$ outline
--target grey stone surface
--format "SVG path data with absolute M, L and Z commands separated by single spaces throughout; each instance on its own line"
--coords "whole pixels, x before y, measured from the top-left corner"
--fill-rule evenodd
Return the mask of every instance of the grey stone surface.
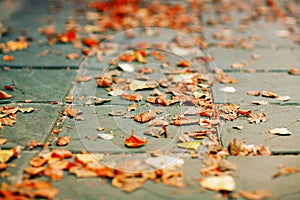
M 1 89 L 11 95 L 13 97 L 9 99 L 4 99 L 0 100 L 0 103 L 11 102 L 22 102 L 29 99 L 35 101 L 39 102 L 43 101 L 47 102 L 54 101 L 60 102 L 64 101 L 64 97 L 69 91 L 71 89 L 72 83 L 75 79 L 76 72 L 72 70 L 64 70 L 66 69 L 58 70 L 16 70 L 12 69 L 8 71 L 2 71 L 0 74 L 0 78 L 1 80 L 0 85 Z M 13 91 L 7 91 L 2 88 L 7 85 L 13 86 L 16 89 Z
M 252 157 L 243 157 L 230 157 L 227 159 L 237 165 L 237 169 L 235 173 L 236 177 L 237 189 L 235 190 L 249 190 L 251 191 L 260 189 L 264 189 L 268 190 L 272 193 L 272 197 L 268 199 L 287 199 L 291 200 L 300 198 L 299 181 L 300 173 L 293 173 L 289 175 L 281 176 L 276 178 L 272 178 L 273 175 L 279 171 L 279 166 L 287 167 L 296 168 L 300 166 L 299 156 L 274 156 Z
M 247 63 L 247 66 L 243 67 L 242 70 L 246 70 L 250 69 L 261 70 L 287 71 L 292 67 L 296 68 L 299 67 L 300 57 L 299 58 L 300 52 L 300 48 L 297 47 L 293 48 L 281 48 L 275 49 L 269 48 L 263 49 L 265 48 L 257 48 L 253 50 L 249 51 L 250 50 L 231 49 L 219 48 L 213 47 L 208 50 L 210 55 L 213 57 L 217 67 L 226 70 L 241 70 L 239 69 L 235 69 L 230 66 L 235 63 L 239 63 L 243 62 Z M 251 58 L 255 54 L 259 55 L 261 58 L 256 60 Z
M 298 104 L 300 100 L 298 84 L 299 76 L 294 76 L 290 75 L 286 72 L 278 73 L 255 73 L 237 72 L 232 73 L 228 73 L 229 76 L 238 80 L 238 84 L 216 84 L 213 88 L 214 103 L 230 103 L 251 104 L 251 101 L 262 100 L 266 100 L 271 103 L 278 104 Z M 247 95 L 247 91 L 271 91 L 275 93 L 280 96 L 289 96 L 291 99 L 288 101 L 282 102 L 277 99 L 268 98 L 260 96 L 259 97 Z M 219 90 L 225 87 L 233 87 L 237 90 L 233 93 L 226 93 Z
M 35 109 L 32 113 L 23 113 L 17 112 L 17 121 L 12 127 L 4 126 L 0 131 L 1 135 L 9 141 L 5 144 L 1 146 L 4 148 L 12 148 L 18 145 L 25 147 L 27 143 L 35 139 L 42 143 L 46 141 L 55 123 L 59 113 L 61 106 L 59 105 L 32 104 L 31 104 L 25 104 L 21 107 L 27 108 L 25 107 L 31 107 Z
M 249 124 L 246 117 L 240 117 L 236 120 L 232 121 L 228 121 L 220 127 L 221 133 L 221 139 L 223 146 L 227 147 L 230 141 L 235 138 L 239 140 L 244 141 L 248 144 L 261 144 L 269 147 L 271 151 L 278 153 L 299 153 L 300 151 L 299 145 L 300 139 L 300 134 L 299 130 L 300 126 L 300 122 L 298 121 L 300 108 L 299 106 L 280 106 L 276 105 L 262 106 L 249 106 L 241 105 L 241 109 L 252 109 L 254 114 L 261 112 L 266 113 L 266 122 L 262 122 L 258 124 Z M 287 128 L 293 134 L 288 136 L 284 136 L 274 135 L 267 132 L 275 128 Z M 241 130 L 234 129 L 233 126 L 242 126 L 245 127 Z

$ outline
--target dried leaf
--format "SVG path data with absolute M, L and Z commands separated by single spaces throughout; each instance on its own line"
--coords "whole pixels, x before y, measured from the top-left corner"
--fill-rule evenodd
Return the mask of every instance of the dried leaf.
M 63 110 L 62 114 L 69 117 L 73 117 L 72 118 L 77 116 L 78 115 L 80 111 L 72 108 L 70 107 L 66 108 L 65 110 Z
M 110 112 L 109 111 L 109 115 L 112 116 L 123 116 L 127 113 L 125 111 L 121 110 L 117 111 L 113 110 Z
M 254 96 L 260 96 L 260 91 L 247 91 L 247 95 Z
M 56 158 L 61 158 L 59 159 L 67 158 L 71 158 L 73 156 L 72 152 L 67 149 L 54 149 L 51 153 L 51 157 Z
M 236 186 L 235 180 L 230 176 L 226 175 L 222 175 L 220 176 L 213 176 L 199 179 L 199 183 L 200 183 L 202 187 L 210 190 L 219 191 L 228 191 L 230 192 L 235 190 Z
M 70 53 L 66 55 L 66 58 L 70 60 L 74 60 L 79 58 L 81 56 L 77 53 Z
M 109 140 L 115 137 L 114 136 L 114 135 L 110 133 L 99 133 L 101 134 L 96 134 L 101 138 L 107 140 Z
M 11 158 L 15 155 L 15 151 L 14 149 L 11 149 L 7 150 L 0 150 L 0 163 L 5 163 Z
M 123 71 L 128 72 L 132 72 L 136 69 L 135 68 L 132 64 L 126 63 L 119 63 L 118 65 Z
M 12 95 L 7 94 L 7 93 L 1 90 L 0 91 L 0 100 L 3 99 L 7 99 L 12 97 Z
M 130 137 L 125 140 L 125 146 L 132 148 L 135 148 L 140 147 L 146 144 L 148 141 L 145 139 L 140 138 L 134 135 L 134 131 L 132 131 L 132 133 Z
M 62 136 L 58 138 L 57 143 L 58 146 L 64 146 L 68 144 L 71 140 L 71 136 Z
M 236 89 L 233 87 L 223 87 L 225 88 L 221 88 L 218 90 L 224 92 L 228 93 L 232 93 L 236 92 Z
M 276 98 L 279 96 L 275 93 L 270 91 L 262 91 L 261 95 L 264 97 L 271 98 Z
M 22 112 L 23 113 L 29 113 L 35 110 L 35 109 L 31 107 L 26 107 L 28 108 L 19 108 L 18 110 Z
M 281 101 L 288 101 L 292 98 L 289 96 L 279 96 L 275 98 L 278 100 Z
M 267 190 L 260 189 L 258 190 L 252 191 L 240 190 L 238 193 L 242 198 L 254 200 L 261 200 L 266 198 L 270 198 L 272 196 L 271 192 Z
M 29 164 L 33 167 L 40 167 L 47 163 L 48 160 L 44 158 L 38 157 L 33 157 L 29 162 Z
M 147 122 L 156 117 L 156 111 L 150 110 L 147 112 L 142 113 L 139 115 L 134 116 L 134 120 L 138 122 L 143 123 Z
M 137 93 L 133 94 L 131 94 L 123 93 L 122 96 L 122 98 L 130 101 L 141 101 L 143 98 L 142 94 Z
M 124 92 L 124 90 L 119 89 L 115 89 L 107 93 L 110 95 L 113 96 L 121 96 Z
M 12 91 L 14 91 L 15 88 L 13 87 L 15 86 L 7 85 L 3 87 L 5 88 L 4 89 Z
M 81 82 L 87 82 L 91 80 L 92 80 L 93 77 L 91 76 L 77 76 L 76 78 L 76 82 L 80 83 Z
M 95 104 L 95 105 L 99 105 L 103 104 L 107 102 L 110 102 L 111 100 L 112 99 L 107 99 L 96 97 L 94 98 Z
M 293 134 L 286 128 L 274 128 L 274 129 L 267 131 L 272 134 L 277 135 L 287 136 Z
M 241 130 L 245 127 L 242 126 L 233 126 L 233 129 Z
M 102 160 L 104 155 L 105 154 L 97 153 L 89 153 L 85 154 L 76 154 L 75 159 L 76 162 L 81 164 L 85 165 L 89 163 L 98 162 Z
M 130 105 L 129 105 L 127 109 L 128 112 L 133 111 L 135 111 L 137 109 L 137 105 L 135 103 Z
M 178 61 L 177 66 L 182 67 L 190 67 L 191 65 L 191 63 L 190 62 L 186 60 L 183 60 L 179 62 Z
M 300 69 L 292 68 L 288 71 L 289 74 L 294 75 L 300 75 Z
M 201 144 L 200 142 L 196 141 L 192 141 L 188 142 L 179 143 L 176 145 L 180 148 L 188 149 L 197 150 L 198 148 Z
M 247 121 L 248 119 L 249 123 L 255 123 L 257 124 L 261 122 L 265 122 L 266 121 L 266 117 L 264 116 L 267 116 L 263 113 L 257 113 L 259 114 L 254 115 L 256 114 L 252 114 L 248 117 Z
M 0 138 L 0 145 L 2 145 L 6 143 L 7 141 L 7 139 L 5 138 Z
M 252 104 L 261 105 L 267 105 L 268 103 L 268 101 L 263 100 L 261 101 L 251 101 Z
M 155 81 L 143 81 L 135 80 L 131 82 L 129 86 L 130 86 L 130 90 L 135 91 L 137 90 L 150 89 L 156 88 L 158 85 L 159 84 Z

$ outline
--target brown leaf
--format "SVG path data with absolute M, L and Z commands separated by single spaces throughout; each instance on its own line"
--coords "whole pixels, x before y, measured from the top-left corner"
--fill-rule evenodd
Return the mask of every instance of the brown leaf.
M 237 193 L 243 198 L 254 200 L 262 200 L 260 199 L 270 198 L 272 196 L 271 192 L 267 190 L 259 189 L 260 190 L 251 191 L 241 190 Z
M 44 165 L 46 163 L 47 163 L 48 160 L 44 158 L 38 157 L 33 157 L 29 162 L 29 164 L 33 167 L 40 167 Z
M 76 78 L 76 82 L 86 82 L 92 80 L 92 76 L 77 76 Z
M 63 178 L 63 174 L 64 174 L 62 169 L 52 168 L 48 167 L 44 169 L 44 175 L 48 177 L 52 180 L 61 180 Z
M 72 60 L 78 59 L 80 56 L 78 53 L 70 53 L 66 55 L 66 58 Z
M 260 96 L 260 91 L 247 91 L 247 95 L 254 96 Z
M 55 158 L 62 158 L 60 159 L 67 158 L 71 158 L 73 155 L 71 151 L 66 149 L 54 149 L 51 154 L 52 157 Z
M 300 69 L 292 68 L 288 71 L 289 74 L 294 75 L 300 75 Z
M 68 144 L 71 140 L 71 136 L 62 136 L 58 138 L 57 143 L 58 146 L 64 146 Z
M 143 123 L 147 122 L 156 117 L 156 112 L 151 110 L 150 111 L 142 113 L 139 115 L 134 116 L 134 120 L 138 122 Z
M 134 131 L 132 131 L 132 133 L 130 137 L 125 140 L 125 146 L 132 148 L 135 148 L 140 147 L 146 144 L 148 141 L 145 139 L 140 138 L 134 135 Z
M 0 100 L 3 99 L 7 99 L 12 97 L 12 95 L 7 94 L 7 93 L 1 90 L 0 91 Z
M 13 86 L 7 85 L 3 87 L 5 88 L 4 89 L 12 91 L 14 91 L 15 88 Z
M 77 116 L 78 115 L 80 111 L 70 107 L 66 108 L 65 110 L 63 110 L 62 114 L 64 115 L 72 118 Z
M 268 103 L 268 101 L 267 101 L 261 100 L 263 101 L 251 101 L 252 104 L 261 105 L 267 105 Z
M 234 83 L 232 84 L 239 82 L 236 79 L 229 77 L 229 75 L 225 73 L 224 73 L 222 69 L 216 68 L 218 69 L 214 69 L 215 76 L 218 82 L 219 81 L 221 83 L 225 83 L 223 84 L 230 83 Z
M 262 91 L 261 95 L 264 97 L 271 98 L 276 98 L 279 96 L 275 93 L 270 91 Z
M 142 94 L 137 93 L 133 94 L 131 94 L 123 93 L 122 96 L 122 98 L 130 101 L 141 101 L 143 98 Z
M 263 113 L 259 113 L 257 114 L 250 114 L 250 115 L 247 120 L 250 122 L 248 123 L 253 123 L 257 124 L 261 122 L 265 122 L 266 121 L 266 117 L 264 116 L 267 116 Z

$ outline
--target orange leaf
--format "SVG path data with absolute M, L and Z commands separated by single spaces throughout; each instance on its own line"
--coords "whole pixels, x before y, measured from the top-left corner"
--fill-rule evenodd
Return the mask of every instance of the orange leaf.
M 70 136 L 61 136 L 63 137 L 59 137 L 57 141 L 57 145 L 60 146 L 64 146 L 68 144 L 70 142 L 71 138 Z
M 3 99 L 7 99 L 12 97 L 12 95 L 7 94 L 7 93 L 1 90 L 0 91 L 0 100 Z
M 182 67 L 187 67 L 191 66 L 191 63 L 185 60 L 179 62 L 178 61 L 177 66 Z
M 147 140 L 146 139 L 142 139 L 134 135 L 134 131 L 132 131 L 132 133 L 130 137 L 125 140 L 125 144 L 127 147 L 134 148 L 140 147 L 146 144 L 147 142 Z

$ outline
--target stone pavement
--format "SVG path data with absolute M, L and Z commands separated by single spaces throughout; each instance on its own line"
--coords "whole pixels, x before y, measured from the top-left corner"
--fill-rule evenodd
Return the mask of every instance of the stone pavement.
M 197 151 L 199 158 L 192 158 L 186 150 L 176 148 L 180 134 L 199 125 L 183 126 L 168 126 L 169 138 L 150 139 L 144 147 L 136 149 L 124 148 L 124 139 L 129 136 L 135 123 L 129 118 L 112 117 L 107 114 L 112 110 L 126 110 L 130 103 L 123 104 L 119 97 L 107 97 L 105 88 L 96 88 L 96 82 L 77 83 L 75 77 L 102 74 L 100 63 L 94 66 L 92 57 L 85 60 L 80 48 L 74 48 L 72 44 L 57 43 L 48 46 L 46 37 L 36 31 L 50 22 L 54 22 L 56 30 L 63 31 L 67 20 L 75 19 L 81 23 L 85 23 L 85 12 L 90 9 L 86 2 L 74 0 L 66 2 L 54 1 L 28 1 L 0 1 L 0 21 L 9 31 L 0 38 L 0 43 L 15 39 L 22 34 L 30 41 L 30 46 L 23 50 L 7 53 L 15 56 L 13 61 L 0 60 L 0 89 L 11 95 L 11 98 L 0 100 L 0 107 L 21 104 L 21 107 L 32 107 L 35 111 L 28 113 L 17 113 L 17 122 L 12 126 L 4 126 L 0 131 L 1 137 L 8 141 L 1 145 L 1 149 L 10 149 L 20 145 L 24 148 L 19 153 L 19 158 L 12 159 L 9 163 L 14 165 L 2 171 L 0 181 L 9 183 L 20 182 L 24 177 L 24 170 L 29 164 L 30 159 L 42 152 L 43 148 L 27 149 L 26 145 L 35 139 L 44 144 L 49 143 L 48 149 L 67 148 L 74 154 L 83 151 L 96 151 L 110 155 L 104 163 L 118 162 L 124 154 L 134 157 L 149 157 L 148 153 L 158 149 L 184 159 L 183 171 L 186 187 L 178 188 L 148 181 L 138 190 L 128 193 L 111 186 L 111 180 L 96 178 L 79 178 L 64 171 L 64 178 L 57 182 L 43 176 L 36 179 L 50 181 L 54 188 L 58 188 L 59 192 L 55 199 L 219 199 L 231 198 L 244 199 L 233 195 L 227 197 L 221 193 L 203 189 L 198 183 L 198 179 L 204 176 L 199 172 L 204 166 L 202 160 L 207 150 L 204 144 L 210 142 L 207 138 L 202 141 L 202 145 Z M 295 200 L 300 198 L 300 173 L 293 173 L 273 178 L 280 169 L 287 167 L 295 169 L 300 167 L 300 95 L 299 90 L 300 76 L 288 74 L 291 68 L 300 68 L 300 3 L 296 1 L 276 1 L 281 13 L 276 12 L 276 7 L 266 6 L 268 1 L 244 1 L 203 1 L 199 3 L 201 18 L 201 36 L 205 38 L 203 45 L 206 49 L 200 52 L 201 56 L 211 56 L 214 60 L 197 66 L 212 74 L 215 69 L 221 69 L 239 82 L 225 84 L 215 81 L 211 88 L 214 104 L 238 104 L 241 110 L 251 109 L 254 114 L 261 112 L 266 113 L 266 121 L 257 124 L 248 122 L 246 117 L 241 117 L 231 121 L 222 120 L 217 129 L 217 133 L 220 143 L 225 149 L 234 138 L 247 144 L 262 145 L 270 148 L 272 156 L 227 156 L 226 159 L 236 165 L 237 169 L 232 173 L 237 185 L 235 192 L 243 190 L 252 191 L 264 188 L 273 194 L 269 199 L 286 199 Z M 283 101 L 273 98 L 247 95 L 247 91 L 271 91 L 280 96 L 289 96 L 291 100 Z M 89 96 L 112 98 L 110 104 L 83 106 Z M 77 118 L 62 117 L 62 111 L 70 105 L 84 113 Z M 115 136 L 111 144 L 97 136 L 99 127 L 103 128 L 105 133 L 113 132 Z M 175 105 L 171 108 L 156 106 L 172 116 L 188 108 Z M 273 128 L 286 128 L 293 134 L 282 136 L 269 133 Z M 59 147 L 57 143 L 57 136 L 71 136 L 71 140 L 67 146 Z M 168 60 L 174 66 L 180 59 L 177 55 L 167 54 Z M 135 115 L 148 110 L 146 102 L 137 104 L 143 109 L 130 113 Z M 78 59 L 66 59 L 69 52 L 81 55 Z M 65 99 L 73 93 L 77 99 L 71 104 Z M 155 38 L 156 41 L 164 41 L 172 39 L 171 35 L 165 34 L 166 38 Z M 220 91 L 226 87 L 236 88 L 234 93 Z M 255 105 L 251 101 L 268 101 L 268 105 Z M 142 124 L 137 127 L 138 132 L 144 131 L 149 126 Z M 127 39 L 120 36 L 116 38 L 121 43 L 128 43 Z M 6 85 L 14 86 L 14 91 L 2 89 Z M 140 91 L 146 96 L 152 91 Z M 244 126 L 241 130 L 232 127 L 236 126 Z M 155 68 L 155 61 L 148 60 Z M 154 79 L 160 75 L 153 73 Z M 25 100 L 31 100 L 28 104 Z M 58 134 L 52 133 L 58 130 Z M 83 100 L 78 97 L 84 96 Z M 280 17 L 285 15 L 290 17 Z

